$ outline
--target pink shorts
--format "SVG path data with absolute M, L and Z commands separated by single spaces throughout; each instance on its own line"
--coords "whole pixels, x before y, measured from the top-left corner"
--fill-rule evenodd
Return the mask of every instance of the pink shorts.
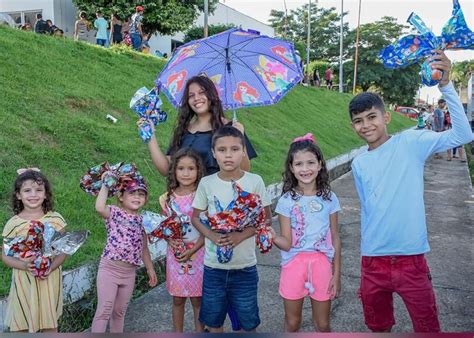
M 328 292 L 332 275 L 332 266 L 327 256 L 319 252 L 300 252 L 292 260 L 281 268 L 279 292 L 284 299 L 291 300 L 296 300 L 301 299 L 308 295 L 313 299 L 317 301 L 328 301 L 331 297 L 330 293 Z

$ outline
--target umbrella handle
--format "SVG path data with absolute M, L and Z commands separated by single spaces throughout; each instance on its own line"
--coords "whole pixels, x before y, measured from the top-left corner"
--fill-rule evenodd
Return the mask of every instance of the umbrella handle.
M 237 122 L 238 121 L 237 116 L 236 110 L 233 110 L 233 115 L 232 122 Z

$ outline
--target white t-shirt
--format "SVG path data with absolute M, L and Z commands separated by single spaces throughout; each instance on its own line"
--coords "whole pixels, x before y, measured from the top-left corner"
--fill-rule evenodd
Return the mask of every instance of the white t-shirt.
M 234 192 L 231 181 L 225 181 L 218 177 L 218 173 L 201 178 L 193 203 L 193 208 L 203 210 L 207 210 L 210 215 L 217 213 L 214 203 L 215 196 L 224 208 L 231 202 L 234 197 Z M 256 264 L 255 243 L 255 237 L 252 236 L 233 248 L 233 255 L 231 261 L 223 264 L 218 262 L 216 252 L 216 245 L 209 239 L 205 237 L 205 253 L 204 264 L 209 267 L 228 270 L 245 268 Z M 243 176 L 235 182 L 244 190 L 250 193 L 258 194 L 262 201 L 264 207 L 269 206 L 271 202 L 262 179 L 259 175 L 247 172 L 245 172 Z

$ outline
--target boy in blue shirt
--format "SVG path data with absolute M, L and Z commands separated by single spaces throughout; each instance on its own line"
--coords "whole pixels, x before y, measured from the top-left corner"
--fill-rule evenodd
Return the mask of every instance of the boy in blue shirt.
M 442 51 L 437 51 L 432 66 L 444 72 L 439 88 L 450 108 L 452 120 L 452 129 L 441 132 L 409 130 L 393 136 L 387 133 L 386 125 L 390 122 L 390 113 L 385 111 L 383 102 L 379 96 L 373 93 L 362 93 L 353 98 L 348 106 L 353 128 L 358 135 L 368 143 L 368 150 L 355 158 L 352 164 L 352 172 L 361 204 L 361 281 L 360 292 L 366 325 L 373 331 L 389 332 L 395 323 L 393 312 L 393 292 L 398 293 L 403 300 L 410 315 L 415 332 L 439 332 L 440 328 L 430 273 L 424 255 L 430 250 L 428 242 L 423 195 L 424 185 L 423 177 L 425 161 L 433 154 L 470 142 L 472 138 L 472 133 L 461 103 L 449 78 L 451 63 Z

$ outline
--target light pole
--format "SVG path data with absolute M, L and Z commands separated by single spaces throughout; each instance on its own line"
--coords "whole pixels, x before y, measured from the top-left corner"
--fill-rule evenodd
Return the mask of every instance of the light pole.
M 306 75 L 306 82 L 309 86 L 310 81 L 309 80 L 309 70 L 310 50 L 310 32 L 311 12 L 311 0 L 309 0 L 308 13 L 308 20 L 307 39 L 307 55 Z
M 353 94 L 355 94 L 357 79 L 357 75 L 358 57 L 359 39 L 360 29 L 360 25 L 361 5 L 361 0 L 359 0 L 358 22 L 357 26 L 356 35 L 356 44 L 354 65 L 353 88 Z
M 204 0 L 204 37 L 208 37 L 208 14 L 209 8 L 208 0 Z
M 343 62 L 342 58 L 343 50 L 343 0 L 341 0 L 341 13 L 340 32 L 340 47 L 339 66 L 339 92 L 342 93 L 343 91 Z

